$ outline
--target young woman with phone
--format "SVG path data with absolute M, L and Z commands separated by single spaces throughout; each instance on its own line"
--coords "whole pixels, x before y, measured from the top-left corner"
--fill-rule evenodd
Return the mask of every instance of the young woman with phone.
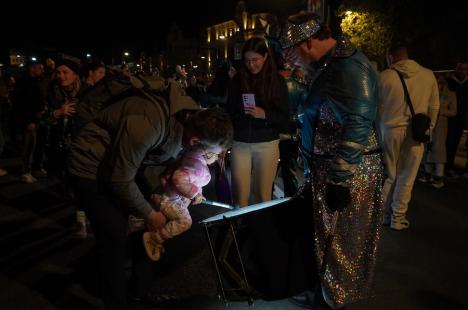
M 271 200 L 272 196 L 272 188 L 275 177 L 279 155 L 279 133 L 288 120 L 288 93 L 285 81 L 278 71 L 266 40 L 261 37 L 253 37 L 245 42 L 242 51 L 242 65 L 238 72 L 233 78 L 228 94 L 227 109 L 232 119 L 234 128 L 234 140 L 231 155 L 232 183 L 234 204 L 244 207 L 250 204 Z

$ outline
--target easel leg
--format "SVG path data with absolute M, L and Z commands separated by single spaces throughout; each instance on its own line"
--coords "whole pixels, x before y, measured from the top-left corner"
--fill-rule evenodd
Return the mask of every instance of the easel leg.
M 205 224 L 205 231 L 206 235 L 209 245 L 212 256 L 214 263 L 220 287 L 223 300 L 226 304 L 227 306 L 228 302 L 226 296 L 219 269 L 214 251 L 214 250 L 211 239 L 209 233 L 208 227 Z

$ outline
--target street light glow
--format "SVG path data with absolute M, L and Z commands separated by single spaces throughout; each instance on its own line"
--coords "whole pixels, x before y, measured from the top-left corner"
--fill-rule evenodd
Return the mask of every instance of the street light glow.
M 225 37 L 224 35 L 220 35 L 219 38 L 220 39 L 222 40 L 226 38 Z
M 88 58 L 92 57 L 91 56 L 91 54 L 87 53 L 86 56 Z
M 205 56 L 201 56 L 201 59 L 205 59 L 206 57 Z
M 129 52 L 124 52 L 125 57 L 126 56 L 129 56 Z
M 33 61 L 37 61 L 37 58 L 35 57 L 31 57 L 32 62 Z

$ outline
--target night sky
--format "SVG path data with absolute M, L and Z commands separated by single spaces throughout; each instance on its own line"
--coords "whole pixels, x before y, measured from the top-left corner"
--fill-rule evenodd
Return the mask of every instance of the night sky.
M 8 29 L 6 40 L 11 43 L 26 44 L 50 45 L 55 43 L 65 46 L 97 46 L 106 46 L 113 45 L 117 47 L 127 45 L 136 46 L 157 44 L 163 40 L 172 22 L 176 22 L 187 35 L 195 35 L 208 25 L 232 19 L 237 0 L 197 1 L 179 1 L 169 0 L 162 6 L 163 0 L 122 0 L 118 1 L 102 0 L 84 0 L 62 1 L 35 1 L 25 6 L 26 10 L 15 8 L 11 2 L 7 6 L 13 14 L 2 15 L 2 24 Z M 266 11 L 281 12 L 285 5 L 291 12 L 303 5 L 304 1 L 300 0 L 289 1 L 278 0 L 246 0 L 249 10 L 253 12 Z M 19 24 L 27 26 L 23 29 L 19 29 Z M 155 4 L 158 8 L 152 8 Z
M 196 37 L 208 25 L 232 19 L 237 0 L 195 1 L 180 1 L 170 0 L 162 6 L 162 0 L 87 0 L 19 1 L 2 1 L 0 14 L 0 23 L 2 31 L 0 49 L 1 62 L 7 56 L 9 47 L 19 47 L 26 51 L 51 47 L 71 53 L 83 52 L 87 50 L 98 55 L 106 53 L 110 49 L 119 50 L 123 49 L 146 50 L 156 47 L 164 49 L 166 42 L 166 36 L 172 23 L 176 22 L 187 36 Z M 395 5 L 399 7 L 399 21 L 404 25 L 398 36 L 405 37 L 416 29 L 420 37 L 411 43 L 416 47 L 418 56 L 426 57 L 425 64 L 433 59 L 448 57 L 454 58 L 457 54 L 468 54 L 467 46 L 468 38 L 465 25 L 468 17 L 462 1 L 450 0 L 434 5 L 422 0 L 394 0 Z M 245 0 L 249 12 L 271 12 L 280 16 L 285 16 L 306 7 L 306 0 Z M 427 53 L 426 47 L 440 51 L 440 55 Z M 448 49 L 449 55 L 443 51 Z M 160 7 L 153 8 L 154 4 Z
M 206 26 L 232 19 L 238 0 L 196 1 L 178 1 L 170 0 L 162 5 L 162 0 L 121 0 L 113 1 L 109 0 L 39 1 L 32 1 L 22 2 L 20 7 L 16 1 L 2 1 L 2 13 L 11 12 L 0 16 L 1 28 L 8 31 L 2 31 L 0 50 L 2 61 L 8 56 L 8 47 L 18 47 L 27 52 L 47 48 L 52 48 L 74 54 L 88 51 L 101 57 L 111 48 L 115 50 L 127 49 L 132 50 L 146 50 L 156 47 L 164 49 L 166 42 L 166 36 L 173 22 L 177 23 L 187 37 L 197 37 Z M 287 14 L 295 12 L 306 6 L 304 0 L 246 0 L 249 12 L 271 12 Z

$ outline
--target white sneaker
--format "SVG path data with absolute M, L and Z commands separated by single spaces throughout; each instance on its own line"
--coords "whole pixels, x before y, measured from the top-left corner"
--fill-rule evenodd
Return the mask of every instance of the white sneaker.
M 401 219 L 396 219 L 398 220 L 392 219 L 392 220 L 390 224 L 390 228 L 394 230 L 400 231 L 409 228 L 409 221 L 405 218 Z
M 5 170 L 0 168 L 0 177 L 7 175 L 9 173 Z
M 434 181 L 431 185 L 435 188 L 441 188 L 445 186 L 444 182 L 441 180 L 438 180 Z
M 20 178 L 21 181 L 25 183 L 31 184 L 37 182 L 37 179 L 34 177 L 29 173 L 27 174 L 23 174 Z

